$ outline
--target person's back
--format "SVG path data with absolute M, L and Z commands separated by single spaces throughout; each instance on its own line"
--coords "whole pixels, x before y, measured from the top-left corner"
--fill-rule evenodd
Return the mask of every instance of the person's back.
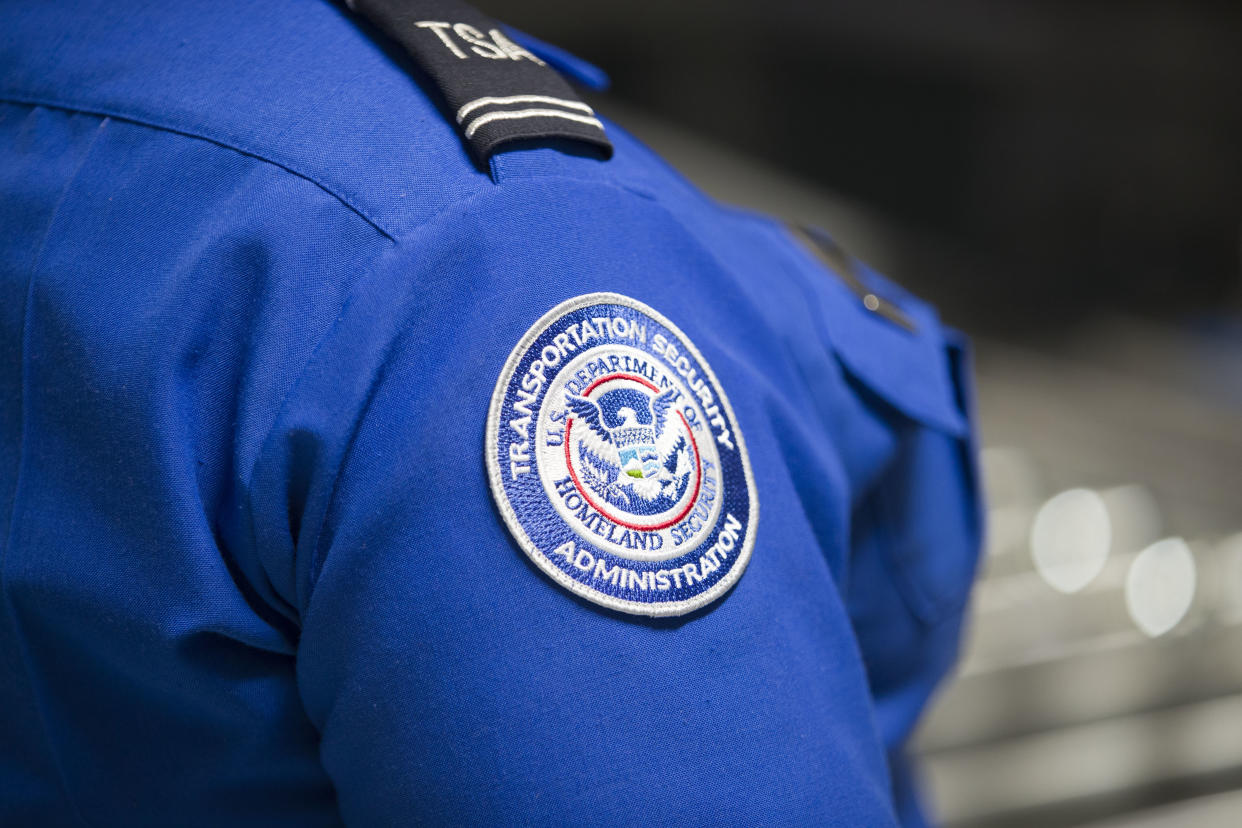
M 0 526 L 0 825 L 266 825 L 452 823 L 751 824 L 918 821 L 899 752 L 931 690 L 952 662 L 979 538 L 958 352 L 930 310 L 865 270 L 843 279 L 779 224 L 712 204 L 612 124 L 605 127 L 616 153 L 566 137 L 503 147 L 477 164 L 434 87 L 377 33 L 329 2 L 0 4 Z

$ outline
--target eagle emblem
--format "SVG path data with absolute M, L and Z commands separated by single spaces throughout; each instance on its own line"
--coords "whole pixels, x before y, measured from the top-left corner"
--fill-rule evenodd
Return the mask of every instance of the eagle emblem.
M 670 411 L 678 394 L 674 387 L 655 394 L 629 383 L 606 390 L 595 399 L 570 393 L 566 393 L 566 402 L 572 417 L 587 427 L 573 433 L 584 480 L 588 487 L 615 506 L 634 514 L 655 514 L 668 508 L 682 496 L 694 466 L 680 415 Z

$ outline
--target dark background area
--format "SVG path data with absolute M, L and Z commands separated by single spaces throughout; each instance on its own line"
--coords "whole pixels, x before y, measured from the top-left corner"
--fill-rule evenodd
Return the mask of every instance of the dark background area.
M 1242 198 L 1242 4 L 1223 2 L 920 2 L 909 0 L 842 3 L 742 0 L 690 3 L 644 0 L 607 4 L 543 0 L 498 0 L 487 5 L 495 15 L 604 67 L 613 79 L 612 97 L 770 163 L 882 214 L 893 224 L 902 279 L 931 294 L 954 318 L 999 329 L 1068 324 L 1104 305 L 1154 315 L 1238 307 L 1239 220 Z
M 938 699 L 917 739 L 928 795 L 941 822 L 950 826 L 1206 827 L 1242 825 L 1242 185 L 1242 4 L 1195 2 L 941 2 L 794 3 L 789 0 L 588 4 L 556 0 L 489 0 L 486 11 L 601 66 L 613 77 L 613 91 L 591 102 L 654 147 L 701 187 L 721 199 L 824 227 L 848 249 L 935 303 L 974 339 L 990 536 L 959 671 Z

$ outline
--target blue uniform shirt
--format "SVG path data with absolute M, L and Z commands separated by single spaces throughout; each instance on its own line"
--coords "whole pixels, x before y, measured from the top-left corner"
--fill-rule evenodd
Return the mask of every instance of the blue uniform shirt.
M 713 203 L 610 122 L 611 160 L 575 143 L 505 149 L 478 165 L 425 78 L 342 7 L 308 0 L 255 3 L 13 2 L 0 3 L 0 659 L 0 824 L 25 825 L 786 824 L 884 825 L 921 822 L 902 749 L 933 688 L 952 664 L 980 538 L 962 349 L 929 308 L 862 267 L 860 282 L 898 307 L 910 330 L 882 315 L 778 222 Z M 726 484 L 757 502 L 745 572 L 735 567 L 741 540 L 713 560 L 738 575 L 706 604 L 653 617 L 610 606 L 569 584 L 583 542 L 562 556 L 560 580 L 513 530 L 570 489 L 529 489 L 507 513 L 491 483 L 518 474 L 487 455 L 489 411 L 511 357 L 534 358 L 520 343 L 551 310 L 595 294 L 595 331 L 664 333 L 732 406 L 717 428 L 656 400 L 661 382 L 624 381 L 609 395 L 574 385 L 578 447 L 654 445 L 665 435 L 698 435 L 704 458 L 730 456 L 720 428 L 744 435 L 749 480 Z M 643 495 L 665 454 L 640 454 L 602 509 L 687 497 L 678 486 Z M 625 594 L 657 600 L 655 574 Z

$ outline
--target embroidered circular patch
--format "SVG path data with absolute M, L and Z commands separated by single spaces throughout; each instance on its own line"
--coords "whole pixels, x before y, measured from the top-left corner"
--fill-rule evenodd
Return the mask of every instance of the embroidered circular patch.
M 531 559 L 558 583 L 593 602 L 619 611 L 652 616 L 681 615 L 708 604 L 728 590 L 742 576 L 754 543 L 759 508 L 744 442 L 723 389 L 700 353 L 676 326 L 648 306 L 619 294 L 597 293 L 573 298 L 550 311 L 525 334 L 505 364 L 492 398 L 487 425 L 486 459 L 492 492 L 510 530 Z

